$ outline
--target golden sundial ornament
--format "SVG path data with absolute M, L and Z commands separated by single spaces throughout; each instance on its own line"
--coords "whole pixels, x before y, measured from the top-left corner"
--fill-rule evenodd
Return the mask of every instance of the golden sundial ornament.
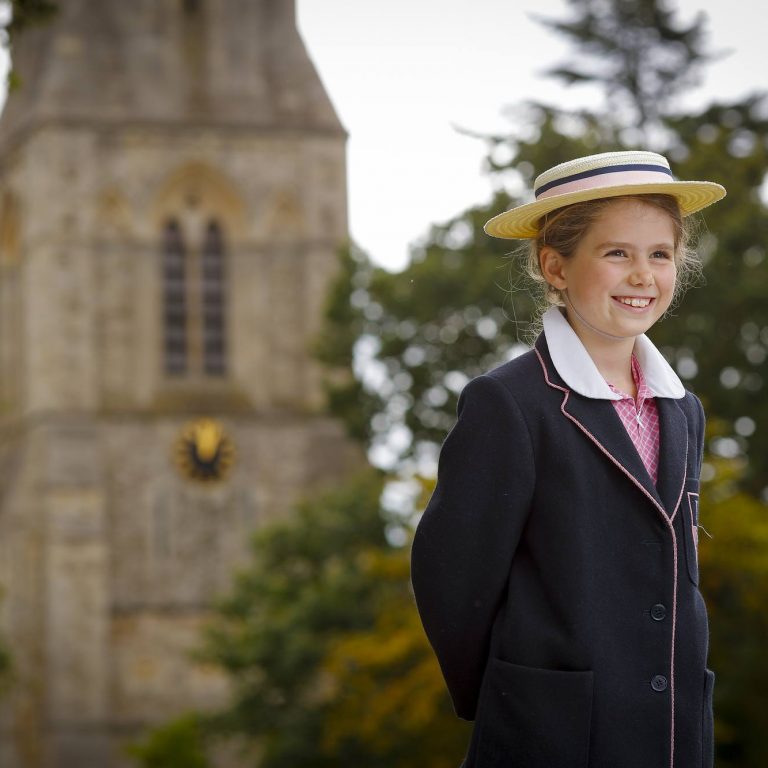
M 175 463 L 182 474 L 187 478 L 205 483 L 222 480 L 228 473 L 235 459 L 235 450 L 233 442 L 226 434 L 222 425 L 214 419 L 202 418 L 185 425 L 175 443 L 174 450 Z

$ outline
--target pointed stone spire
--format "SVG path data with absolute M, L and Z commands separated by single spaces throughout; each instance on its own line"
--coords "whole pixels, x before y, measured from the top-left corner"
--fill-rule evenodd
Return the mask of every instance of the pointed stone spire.
M 6 143 L 13 134 L 50 122 L 155 123 L 189 123 L 203 125 L 344 133 L 296 27 L 294 0 L 137 0 L 127 3 L 122 0 L 59 0 L 59 11 L 52 21 L 26 30 L 14 38 L 12 52 L 15 68 L 21 79 L 21 87 L 10 96 L 0 126 L 0 141 Z

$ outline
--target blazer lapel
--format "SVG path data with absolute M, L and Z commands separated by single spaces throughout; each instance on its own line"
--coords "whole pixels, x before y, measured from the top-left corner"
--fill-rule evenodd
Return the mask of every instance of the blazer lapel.
M 676 400 L 667 398 L 655 398 L 659 412 L 660 432 L 660 450 L 657 486 L 659 494 L 672 519 L 676 513 L 682 496 L 687 474 L 688 430 L 686 417 Z
M 643 492 L 666 519 L 674 513 L 675 505 L 667 506 L 666 501 L 672 497 L 675 480 L 679 472 L 678 465 L 679 446 L 674 450 L 675 458 L 668 462 L 663 461 L 663 452 L 660 458 L 659 480 L 663 475 L 660 467 L 664 466 L 664 483 L 657 488 L 653 483 L 636 449 L 611 401 L 587 398 L 569 389 L 554 367 L 542 336 L 537 342 L 536 348 L 548 385 L 563 392 L 561 412 L 579 428 L 587 439 L 591 441 L 637 488 Z M 661 435 L 661 450 L 664 451 L 665 433 L 669 429 L 671 443 L 674 433 L 680 428 L 673 413 L 669 419 L 660 409 Z M 684 415 L 673 405 L 683 420 L 683 435 L 687 434 Z M 683 474 L 685 470 L 685 446 L 683 446 Z M 682 485 L 677 485 L 676 490 L 680 491 Z M 657 402 L 661 403 L 662 399 L 658 397 Z
M 650 497 L 663 513 L 665 506 L 662 496 L 654 485 L 635 447 L 611 401 L 590 399 L 571 391 L 561 410 L 575 422 L 581 429 L 613 463 L 628 476 L 630 480 Z

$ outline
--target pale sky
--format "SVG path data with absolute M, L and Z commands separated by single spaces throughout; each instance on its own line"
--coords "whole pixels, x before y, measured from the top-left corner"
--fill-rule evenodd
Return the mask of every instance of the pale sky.
M 569 48 L 530 18 L 533 13 L 563 18 L 567 6 L 564 0 L 517 2 L 513 0 L 297 0 L 298 22 L 302 36 L 349 135 L 348 158 L 350 231 L 355 241 L 378 263 L 395 270 L 405 266 L 409 245 L 427 232 L 430 224 L 446 220 L 470 206 L 490 199 L 491 183 L 480 173 L 484 144 L 457 132 L 454 125 L 482 133 L 509 130 L 511 123 L 502 117 L 502 107 L 533 98 L 572 107 L 590 104 L 590 93 L 574 87 L 567 91 L 540 76 L 541 71 L 565 58 Z M 679 18 L 688 21 L 699 10 L 708 14 L 711 46 L 718 51 L 731 50 L 730 55 L 708 68 L 704 86 L 691 96 L 691 103 L 704 104 L 716 99 L 727 100 L 768 86 L 760 6 L 747 1 L 705 0 L 678 0 Z
M 447 220 L 469 206 L 489 199 L 491 186 L 481 172 L 484 143 L 458 133 L 455 126 L 482 133 L 508 130 L 512 124 L 502 116 L 502 108 L 532 98 L 570 106 L 584 106 L 591 96 L 580 88 L 565 90 L 539 75 L 543 70 L 566 57 L 567 47 L 530 18 L 533 13 L 563 18 L 567 3 L 561 0 L 296 0 L 299 29 L 349 136 L 348 147 L 349 216 L 351 236 L 378 263 L 395 270 L 405 266 L 410 245 L 425 234 L 431 224 Z M 710 17 L 709 31 L 713 48 L 732 53 L 709 68 L 704 87 L 692 97 L 700 105 L 716 98 L 730 99 L 767 86 L 761 6 L 746 0 L 675 0 L 685 21 L 701 10 Z

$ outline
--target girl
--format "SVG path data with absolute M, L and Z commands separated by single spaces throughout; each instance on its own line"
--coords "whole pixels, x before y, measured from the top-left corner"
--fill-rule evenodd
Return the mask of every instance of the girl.
M 673 181 L 666 158 L 652 152 L 624 151 L 590 156 L 556 166 L 535 179 L 535 201 L 492 218 L 484 228 L 492 237 L 532 239 L 530 263 L 553 305 L 543 316 L 543 331 L 531 351 L 469 382 L 459 399 L 458 420 L 441 449 L 437 485 L 417 529 L 412 552 L 412 581 L 421 618 L 439 661 L 458 716 L 475 722 L 465 768 L 705 768 L 713 765 L 712 672 L 706 669 L 708 633 L 706 610 L 698 588 L 697 543 L 699 481 L 705 420 L 699 398 L 684 389 L 678 377 L 644 333 L 665 313 L 691 264 L 684 217 L 724 197 L 725 191 L 718 183 Z

